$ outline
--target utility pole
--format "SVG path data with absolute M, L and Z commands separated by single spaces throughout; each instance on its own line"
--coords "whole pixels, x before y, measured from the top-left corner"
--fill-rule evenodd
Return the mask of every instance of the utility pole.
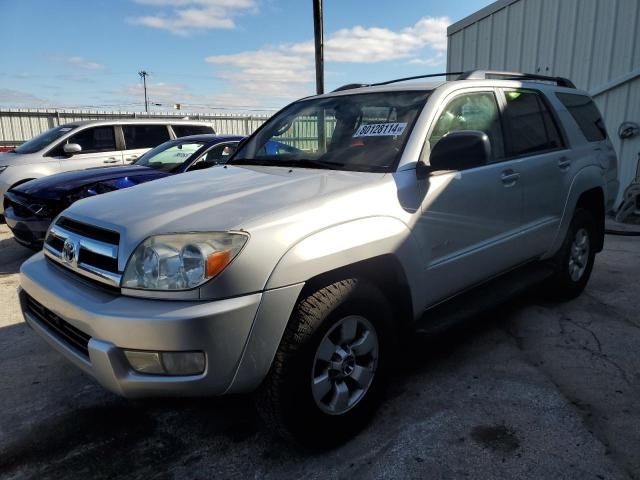
M 314 31 L 315 45 L 315 57 L 316 79 L 316 88 L 317 94 L 324 94 L 324 67 L 323 44 L 323 0 L 313 0 Z
M 319 95 L 324 93 L 324 65 L 323 42 L 323 0 L 313 0 L 314 33 L 315 45 L 315 58 L 316 80 L 316 91 Z M 318 112 L 317 122 L 318 144 L 318 151 L 322 153 L 326 152 L 326 130 L 325 126 L 326 118 L 324 110 Z
M 147 113 L 149 112 L 149 108 L 147 94 L 147 88 L 146 79 L 148 75 L 149 75 L 147 71 L 143 70 L 138 72 L 138 75 L 143 79 L 144 96 L 145 112 Z

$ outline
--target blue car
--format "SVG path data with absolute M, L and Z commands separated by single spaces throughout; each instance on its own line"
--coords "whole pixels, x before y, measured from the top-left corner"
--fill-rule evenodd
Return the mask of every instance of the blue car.
M 41 249 L 48 226 L 57 215 L 76 201 L 80 199 L 130 187 L 171 175 L 207 168 L 225 163 L 244 137 L 205 134 L 183 137 L 168 141 L 147 152 L 134 163 L 127 166 L 98 168 L 62 173 L 26 182 L 8 191 L 4 197 L 4 217 L 17 242 L 34 250 Z

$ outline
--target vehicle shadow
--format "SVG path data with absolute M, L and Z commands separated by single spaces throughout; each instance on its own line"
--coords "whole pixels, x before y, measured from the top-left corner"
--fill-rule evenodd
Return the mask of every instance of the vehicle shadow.
M 24 323 L 20 322 L 0 328 L 0 376 L 3 380 L 3 405 L 0 414 L 0 477 L 25 478 L 116 478 L 127 472 L 136 478 L 157 478 L 158 472 L 176 468 L 187 468 L 203 459 L 209 467 L 214 464 L 212 472 L 227 472 L 227 452 L 237 459 L 248 444 L 260 451 L 268 449 L 274 442 L 273 436 L 264 430 L 255 410 L 250 396 L 192 399 L 127 400 L 111 394 L 53 350 Z M 100 459 L 100 468 L 95 467 L 96 457 Z
M 461 349 L 484 334 L 497 330 L 503 331 L 510 335 L 509 325 L 514 316 L 523 309 L 533 305 L 554 303 L 543 290 L 534 286 L 528 290 L 504 303 L 467 318 L 462 319 L 444 329 L 429 333 L 418 334 L 408 340 L 405 351 L 406 360 L 400 370 L 409 375 L 444 361 Z
M 0 240 L 0 276 L 18 273 L 22 262 L 34 254 L 35 252 L 18 244 L 12 237 Z

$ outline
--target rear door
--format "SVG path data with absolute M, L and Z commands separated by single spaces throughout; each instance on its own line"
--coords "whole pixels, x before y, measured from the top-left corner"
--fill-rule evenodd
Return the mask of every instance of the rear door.
M 77 170 L 100 167 L 122 165 L 123 160 L 121 151 L 117 149 L 115 131 L 114 126 L 97 126 L 84 129 L 73 135 L 57 146 L 55 151 L 51 155 L 60 158 L 60 171 L 66 171 Z M 81 145 L 82 151 L 69 157 L 65 154 L 63 149 L 65 143 L 75 143 Z
M 431 130 L 428 139 L 431 148 L 448 132 L 460 130 L 476 130 L 485 132 L 489 137 L 492 148 L 492 157 L 490 163 L 452 172 L 434 172 L 427 180 L 425 199 L 423 203 L 420 225 L 424 243 L 428 250 L 425 255 L 427 280 L 424 286 L 428 302 L 432 304 L 518 264 L 522 259 L 517 246 L 517 235 L 521 222 L 522 191 L 519 181 L 519 162 L 505 159 L 503 129 L 498 101 L 493 89 L 466 89 L 448 97 Z
M 158 124 L 124 124 L 121 125 L 124 143 L 124 164 L 130 164 L 136 160 L 147 151 L 169 140 L 170 136 L 168 128 L 168 125 Z
M 523 205 L 522 228 L 524 237 L 520 248 L 527 249 L 529 257 L 545 253 L 551 246 L 560 222 L 569 186 L 571 165 L 576 161 L 575 153 L 567 148 L 567 142 L 549 102 L 540 91 L 528 89 L 503 89 L 507 155 L 511 158 L 520 160 L 521 185 L 523 193 Z

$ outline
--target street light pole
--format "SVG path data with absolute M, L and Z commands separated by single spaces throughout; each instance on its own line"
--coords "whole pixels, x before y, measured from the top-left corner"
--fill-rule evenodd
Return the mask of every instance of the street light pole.
M 324 75 L 323 34 L 323 0 L 313 0 L 314 31 L 315 45 L 315 57 L 316 79 L 316 90 L 317 94 L 324 94 Z
M 148 75 L 149 75 L 147 71 L 141 70 L 143 71 L 138 72 L 139 76 L 143 79 L 144 97 L 145 112 L 147 113 L 149 112 L 149 108 L 147 94 L 147 90 L 146 79 Z

